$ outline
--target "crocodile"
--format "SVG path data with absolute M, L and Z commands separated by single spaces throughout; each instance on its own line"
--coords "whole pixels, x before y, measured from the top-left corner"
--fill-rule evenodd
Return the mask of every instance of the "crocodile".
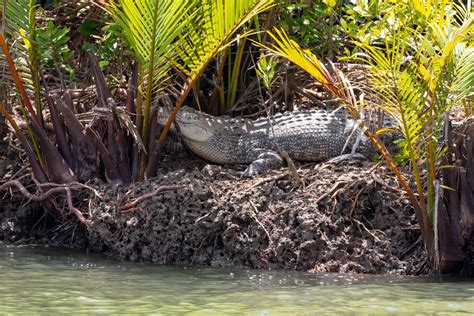
M 305 109 L 289 112 L 280 113 L 267 117 L 261 117 L 255 120 L 238 117 L 234 118 L 227 116 L 216 117 L 204 113 L 184 105 L 178 112 L 174 122 L 177 126 L 184 143 L 195 154 L 211 162 L 219 164 L 249 164 L 242 176 L 252 176 L 283 165 L 285 158 L 307 162 L 312 161 L 317 162 L 324 161 L 336 157 L 355 153 L 367 157 L 376 153 L 370 141 L 361 130 L 358 123 L 343 107 L 332 111 L 328 110 Z M 169 111 L 161 106 L 158 116 L 158 123 L 164 125 L 169 115 Z M 364 120 L 367 126 L 374 127 L 377 120 L 373 118 Z

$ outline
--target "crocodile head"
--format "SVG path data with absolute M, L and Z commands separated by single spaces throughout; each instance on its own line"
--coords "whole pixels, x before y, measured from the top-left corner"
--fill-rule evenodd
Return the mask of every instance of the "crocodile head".
M 199 142 L 203 142 L 211 138 L 214 134 L 213 132 L 215 124 L 215 119 L 210 116 L 197 111 L 192 108 L 187 106 L 184 106 L 179 110 L 174 122 L 178 124 L 181 135 L 188 140 Z M 160 106 L 158 116 L 158 123 L 164 125 L 166 122 L 170 113 L 170 112 L 162 107 Z

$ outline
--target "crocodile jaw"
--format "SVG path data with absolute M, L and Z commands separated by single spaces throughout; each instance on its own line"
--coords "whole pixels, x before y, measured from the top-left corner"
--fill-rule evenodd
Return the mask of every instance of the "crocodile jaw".
M 181 134 L 186 140 L 196 142 L 204 142 L 213 136 L 211 125 L 211 122 L 204 120 L 202 114 L 187 106 L 183 106 L 177 114 L 175 121 L 179 126 L 179 130 Z M 158 107 L 158 124 L 165 125 L 167 121 L 170 114 L 170 111 L 163 107 Z M 173 125 L 172 125 L 171 129 L 175 129 Z
M 213 136 L 215 136 L 208 129 L 204 128 L 201 126 L 192 122 L 181 122 L 178 120 L 179 129 L 181 134 L 185 139 L 189 141 L 200 142 L 205 142 Z

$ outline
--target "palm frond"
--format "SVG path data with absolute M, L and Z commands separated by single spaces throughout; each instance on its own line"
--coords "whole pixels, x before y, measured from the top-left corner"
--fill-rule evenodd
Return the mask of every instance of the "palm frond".
M 454 102 L 458 102 L 465 98 L 468 98 L 474 96 L 474 47 L 466 47 L 462 52 L 458 60 L 455 71 L 455 79 L 450 89 L 454 97 Z
M 140 0 L 108 0 L 105 5 L 105 9 L 109 11 L 123 30 L 126 38 L 132 48 L 133 53 L 140 63 L 141 68 L 147 75 L 141 77 L 146 82 L 151 69 L 150 83 L 154 86 L 159 86 L 159 83 L 166 77 L 171 65 L 168 61 L 173 59 L 174 52 L 172 46 L 180 35 L 182 37 L 183 30 L 192 15 L 192 11 L 195 9 L 194 5 L 187 5 L 190 1 L 180 0 L 162 0 L 158 1 Z
M 25 31 L 29 31 L 30 27 L 30 19 L 29 19 L 31 7 L 31 0 L 8 0 L 6 3 L 6 31 L 10 34 L 14 32 L 17 33 L 22 29 Z
M 276 43 L 271 47 L 260 44 L 261 46 L 278 55 L 292 62 L 300 67 L 314 77 L 319 82 L 325 86 L 328 90 L 336 94 L 337 90 L 336 83 L 326 68 L 310 50 L 301 48 L 299 44 L 289 38 L 285 31 L 275 28 L 273 34 L 271 31 L 269 34 Z
M 194 18 L 194 23 L 188 25 L 186 35 L 183 39 L 175 48 L 179 58 L 178 63 L 180 69 L 192 80 L 200 75 L 206 66 L 217 54 L 231 43 L 231 38 L 237 30 L 241 29 L 250 19 L 273 6 L 275 0 L 243 0 L 237 1 L 215 0 L 202 0 Z M 248 33 L 244 33 L 239 36 L 242 37 Z
M 176 67 L 180 69 L 188 78 L 187 85 L 178 100 L 163 129 L 159 139 L 159 145 L 155 147 L 157 150 L 152 153 L 152 157 L 147 166 L 146 174 L 149 176 L 156 174 L 156 158 L 174 119 L 183 103 L 207 65 L 216 55 L 230 44 L 233 35 L 240 29 L 251 19 L 258 14 L 270 8 L 274 4 L 274 0 L 241 0 L 237 1 L 221 0 L 207 0 L 197 1 L 190 1 L 195 4 L 198 9 L 193 13 L 192 22 L 188 24 L 184 31 L 184 33 L 172 48 L 176 51 L 177 57 L 174 61 Z
M 175 52 L 173 47 L 179 36 L 183 36 L 183 29 L 190 21 L 196 4 L 185 0 L 157 0 L 153 1 L 145 0 L 106 0 L 105 7 L 121 27 L 140 65 L 140 90 L 143 94 L 143 112 L 139 109 L 143 116 L 143 126 L 142 135 L 144 143 L 148 147 L 151 118 L 151 105 L 154 97 L 166 81 L 171 65 L 169 61 L 174 59 Z
M 6 22 L 5 32 L 12 44 L 11 51 L 15 58 L 19 73 L 23 83 L 27 91 L 30 96 L 35 93 L 35 85 L 33 81 L 34 76 L 31 65 L 31 45 L 32 41 L 31 36 L 31 29 L 34 28 L 35 20 L 34 22 L 35 1 L 27 0 L 10 0 L 6 2 L 5 16 Z

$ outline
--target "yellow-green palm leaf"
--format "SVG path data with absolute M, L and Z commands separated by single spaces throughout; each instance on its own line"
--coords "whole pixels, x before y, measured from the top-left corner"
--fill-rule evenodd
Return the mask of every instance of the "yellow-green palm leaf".
M 215 55 L 230 43 L 231 39 L 235 32 L 256 15 L 270 8 L 274 4 L 274 0 L 201 0 L 197 10 L 193 19 L 194 23 L 188 25 L 185 38 L 176 45 L 176 49 L 179 59 L 177 62 L 178 67 L 192 80 L 201 74 L 204 68 Z
M 276 43 L 270 47 L 263 45 L 261 45 L 270 51 L 294 63 L 306 71 L 322 84 L 330 91 L 337 94 L 335 81 L 325 67 L 310 50 L 301 48 L 299 44 L 289 38 L 285 31 L 275 28 L 273 33 L 268 33 Z
M 147 81 L 149 76 L 149 87 L 159 88 L 170 68 L 169 60 L 173 59 L 174 51 L 172 48 L 178 37 L 183 35 L 183 29 L 189 21 L 194 6 L 191 1 L 181 0 L 107 0 L 105 7 L 112 15 L 116 21 L 121 27 L 127 40 L 140 64 L 142 71 L 142 77 L 143 81 Z

